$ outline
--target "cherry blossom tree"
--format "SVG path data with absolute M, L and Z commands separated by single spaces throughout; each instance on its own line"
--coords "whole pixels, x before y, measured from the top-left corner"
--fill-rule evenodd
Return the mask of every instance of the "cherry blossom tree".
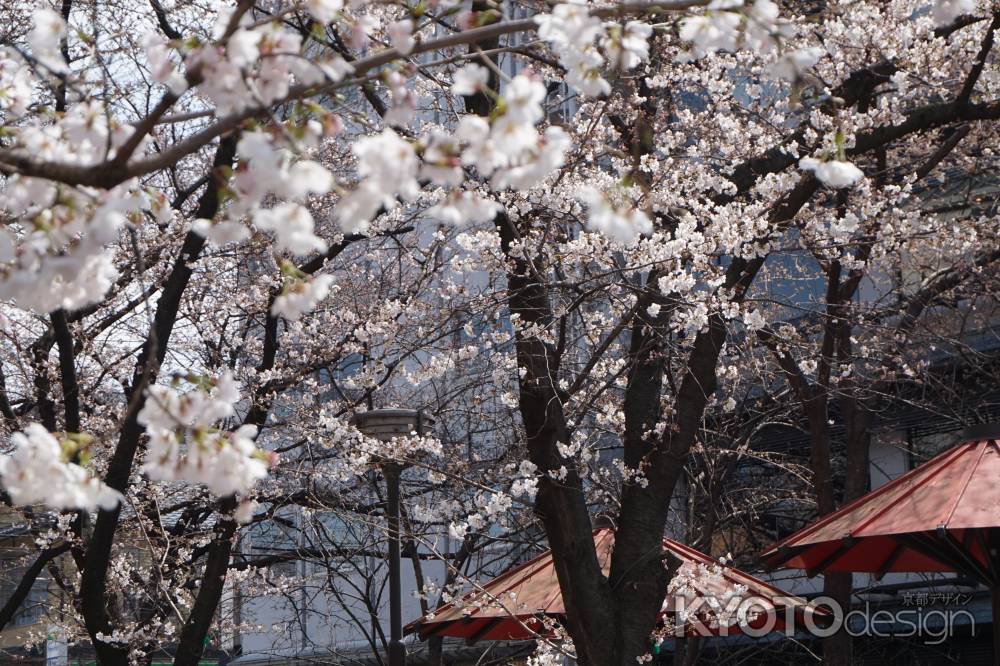
M 907 0 L 781 6 L 770 0 L 688 0 L 616 3 L 364 2 L 65 2 L 59 6 L 8 4 L 0 63 L 3 351 L 0 402 L 9 443 L 0 470 L 6 502 L 24 513 L 42 549 L 29 570 L 37 573 L 67 553 L 77 575 L 58 582 L 74 603 L 65 621 L 92 642 L 102 665 L 148 661 L 159 645 L 176 644 L 176 664 L 196 664 L 234 568 L 234 545 L 246 525 L 279 520 L 282 507 L 332 510 L 385 459 L 409 464 L 412 484 L 445 484 L 449 502 L 413 500 L 412 515 L 466 543 L 508 523 L 516 505 L 532 505 L 550 544 L 567 610 L 564 629 L 580 664 L 623 665 L 645 660 L 673 573 L 658 555 L 669 508 L 687 461 L 748 390 L 741 368 L 768 362 L 754 377 L 787 381 L 815 430 L 813 472 L 821 512 L 832 508 L 824 475 L 825 405 L 835 395 L 849 397 L 851 431 L 863 440 L 868 371 L 885 381 L 917 369 L 908 359 L 923 321 L 942 297 L 989 301 L 998 240 L 996 215 L 986 206 L 948 215 L 925 205 L 927 180 L 957 169 L 973 176 L 990 172 L 1000 108 L 992 41 L 1000 16 L 986 1 Z M 348 423 L 357 410 L 403 403 L 425 406 L 495 465 L 461 465 L 465 441 L 415 434 L 380 443 Z M 820 327 L 800 326 L 776 293 L 822 279 Z M 618 534 L 609 572 L 601 571 L 593 545 L 590 519 L 594 503 L 613 504 Z M 804 250 L 805 275 L 788 267 Z

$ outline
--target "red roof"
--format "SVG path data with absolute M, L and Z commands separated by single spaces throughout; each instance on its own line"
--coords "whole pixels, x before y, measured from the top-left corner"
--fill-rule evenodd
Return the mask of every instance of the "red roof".
M 466 638 L 472 641 L 485 640 L 529 640 L 552 633 L 543 626 L 543 618 L 561 618 L 565 611 L 550 550 L 549 551 L 505 573 L 456 601 L 442 606 L 426 617 L 411 623 L 405 629 L 406 633 L 419 632 L 422 639 L 434 635 Z M 783 609 L 790 607 L 801 616 L 801 612 L 815 612 L 804 599 L 792 597 L 783 591 L 736 569 L 725 568 L 722 574 L 728 585 L 744 585 L 747 589 L 743 597 L 753 597 L 773 608 L 778 607 L 776 630 L 784 629 Z M 683 562 L 708 565 L 719 564 L 714 559 L 675 541 L 663 539 L 664 552 L 670 552 Z M 611 529 L 603 528 L 594 531 L 595 547 L 604 572 L 608 574 L 615 535 Z M 674 610 L 671 595 L 664 606 L 663 614 L 671 614 Z M 738 629 L 730 627 L 732 633 L 739 633 Z
M 963 442 L 861 498 L 826 516 L 776 545 L 762 556 L 767 564 L 818 571 L 895 572 L 939 572 L 960 571 L 980 576 L 989 565 L 986 555 L 986 529 L 1000 527 L 1000 443 L 995 438 Z

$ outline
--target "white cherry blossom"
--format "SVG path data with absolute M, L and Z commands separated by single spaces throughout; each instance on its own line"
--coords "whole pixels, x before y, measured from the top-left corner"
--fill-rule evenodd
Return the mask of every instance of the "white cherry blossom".
M 635 243 L 641 235 L 652 233 L 652 223 L 644 212 L 635 208 L 620 208 L 613 206 L 599 189 L 587 188 L 580 193 L 580 198 L 588 205 L 587 227 L 603 234 L 613 240 L 627 246 Z
M 652 28 L 649 24 L 639 21 L 629 21 L 623 26 L 616 24 L 606 24 L 607 36 L 602 39 L 601 44 L 607 55 L 612 66 L 619 69 L 630 70 L 647 60 L 649 55 L 649 46 L 648 41 L 652 34 Z
M 521 154 L 506 167 L 495 172 L 490 183 L 497 189 L 511 188 L 517 190 L 527 190 L 542 184 L 547 177 L 564 163 L 566 153 L 569 148 L 571 140 L 564 130 L 557 126 L 549 126 L 535 145 Z
M 385 129 L 380 134 L 360 139 L 353 144 L 352 149 L 358 160 L 357 170 L 361 180 L 355 190 L 341 199 L 334 213 L 342 229 L 349 232 L 361 232 L 367 229 L 369 222 L 381 208 L 391 209 L 395 204 L 396 197 L 413 198 L 419 189 L 416 180 L 419 163 L 414 147 L 391 129 Z
M 491 126 L 486 119 L 473 115 L 467 115 L 462 117 L 455 131 L 455 138 L 465 146 L 461 155 L 462 164 L 466 166 L 474 166 L 481 174 L 488 176 L 498 167 L 506 163 L 506 156 L 498 150 L 491 137 Z
M 0 481 L 15 505 L 29 505 L 39 503 L 58 510 L 75 509 L 90 511 L 100 508 L 110 510 L 117 506 L 121 498 L 119 493 L 106 485 L 85 468 L 66 459 L 67 453 L 75 448 L 73 440 L 68 440 L 65 446 L 42 426 L 32 422 L 21 432 L 14 433 L 10 439 L 15 448 L 11 454 L 0 457 Z
M 324 167 L 312 160 L 300 160 L 291 166 L 279 192 L 285 197 L 293 199 L 300 199 L 310 194 L 322 194 L 330 191 L 335 183 L 333 175 Z
M 775 51 L 779 39 L 791 36 L 788 23 L 780 19 L 778 6 L 771 0 L 756 0 L 749 8 L 743 8 L 743 2 L 710 2 L 703 13 L 685 18 L 680 23 L 680 38 L 684 41 L 693 43 L 690 52 L 681 57 L 682 61 L 689 58 L 702 58 L 720 51 L 734 52 L 742 48 L 763 54 Z
M 727 11 L 710 11 L 706 14 L 688 17 L 682 20 L 680 27 L 680 37 L 683 41 L 692 42 L 691 54 L 697 58 L 703 57 L 719 51 L 737 51 L 741 18 L 738 13 Z
M 588 6 L 580 1 L 555 5 L 551 14 L 536 15 L 535 21 L 539 26 L 538 33 L 540 38 L 550 43 L 558 55 L 560 62 L 567 70 L 566 82 L 585 96 L 600 97 L 610 93 L 611 87 L 601 72 L 605 64 L 605 58 L 596 46 L 598 42 L 610 60 L 613 68 L 630 70 L 649 57 L 648 40 L 652 33 L 652 27 L 646 23 L 638 21 L 629 21 L 623 26 L 613 22 L 604 23 L 591 14 Z
M 840 160 L 831 160 L 823 161 L 810 157 L 804 157 L 799 162 L 799 168 L 806 171 L 812 171 L 818 179 L 825 185 L 834 189 L 854 187 L 864 176 L 863 172 L 852 163 Z
M 783 53 L 771 66 L 770 71 L 775 78 L 791 81 L 798 81 L 806 71 L 813 67 L 825 53 L 823 49 L 816 47 L 808 47 Z
M 250 237 L 250 231 L 246 225 L 240 222 L 228 220 L 221 220 L 215 221 L 201 218 L 196 220 L 192 224 L 192 229 L 197 233 L 206 238 L 212 246 L 220 247 L 241 242 Z
M 538 14 L 534 19 L 538 26 L 538 34 L 540 38 L 563 47 L 581 46 L 590 43 L 602 33 L 603 29 L 602 22 L 596 17 L 592 16 L 587 3 L 580 1 L 558 4 L 553 7 L 551 14 Z
M 939 26 L 946 26 L 951 24 L 954 20 L 963 15 L 974 14 L 977 9 L 977 4 L 976 0 L 934 0 L 932 12 L 932 16 L 935 22 Z
M 588 46 L 587 48 L 573 49 L 563 59 L 563 63 L 567 68 L 566 82 L 587 97 L 597 97 L 609 94 L 611 90 L 610 83 L 603 78 L 601 68 L 604 64 L 604 59 L 594 46 Z
M 68 72 L 68 66 L 62 56 L 60 46 L 62 37 L 66 34 L 67 27 L 65 22 L 60 15 L 50 9 L 40 8 L 35 11 L 32 17 L 34 25 L 28 34 L 28 44 L 34 58 L 53 74 L 62 74 Z
M 182 481 L 203 484 L 218 496 L 247 492 L 255 482 L 265 477 L 275 457 L 257 449 L 254 442 L 258 429 L 252 425 L 244 425 L 231 432 L 219 430 L 215 423 L 235 414 L 235 403 L 240 399 L 240 386 L 228 371 L 216 378 L 195 378 L 202 386 L 182 393 L 176 380 L 172 386 L 155 385 L 147 389 L 147 399 L 138 416 L 139 423 L 146 427 L 149 438 L 149 445 L 142 471 L 152 479 L 164 481 Z
M 25 113 L 30 105 L 34 84 L 34 79 L 29 68 L 25 67 L 23 62 L 12 50 L 5 48 L 0 48 L 0 109 L 10 117 L 19 117 Z
M 342 10 L 344 6 L 343 0 L 306 0 L 305 6 L 309 13 L 319 22 L 325 24 L 332 22 Z
M 261 229 L 273 232 L 275 236 L 277 249 L 301 256 L 315 251 L 322 252 L 327 249 L 327 243 L 314 233 L 314 220 L 308 209 L 298 203 L 282 203 L 270 209 L 259 209 L 253 216 L 254 225 Z
M 430 0 L 405 6 L 358 0 L 301 0 L 258 5 L 239 3 L 69 4 L 71 30 L 56 12 L 13 3 L 1 14 L 16 28 L 0 51 L 0 324 L 5 422 L 12 435 L 0 461 L 0 481 L 38 546 L 109 547 L 109 562 L 89 560 L 87 574 L 116 603 L 114 614 L 76 604 L 74 558 L 66 557 L 69 604 L 89 617 L 64 616 L 69 638 L 141 662 L 155 645 L 178 645 L 210 553 L 236 549 L 245 520 L 268 530 L 293 510 L 303 531 L 326 509 L 369 504 L 373 468 L 389 459 L 410 462 L 401 480 L 422 543 L 521 528 L 550 481 L 588 489 L 588 502 L 613 502 L 622 482 L 669 493 L 651 458 L 635 470 L 606 454 L 608 444 L 629 434 L 623 397 L 636 377 L 629 331 L 655 322 L 654 357 L 679 383 L 655 381 L 661 394 L 644 438 L 695 443 L 699 466 L 714 464 L 715 445 L 757 408 L 744 399 L 767 385 L 791 417 L 801 409 L 778 359 L 754 331 L 771 331 L 809 382 L 836 382 L 837 398 L 902 377 L 923 381 L 928 353 L 965 344 L 956 323 L 990 324 L 998 268 L 985 260 L 997 242 L 995 213 L 975 190 L 996 143 L 998 62 L 992 55 L 968 77 L 990 22 L 955 19 L 988 14 L 985 1 L 851 0 L 805 16 L 793 2 L 786 22 L 773 0 L 716 0 L 684 6 L 574 2 L 517 5 Z M 346 418 L 362 406 L 421 405 L 456 435 L 475 414 L 468 452 L 410 433 L 385 442 L 361 434 Z M 798 314 L 824 304 L 803 290 L 836 265 L 865 277 L 842 321 L 852 334 L 829 374 L 818 372 L 823 318 Z M 555 464 L 543 470 L 522 459 L 529 400 L 554 388 L 558 399 L 547 402 L 569 435 L 532 447 Z M 953 274 L 968 280 L 931 300 L 934 316 L 895 336 L 901 301 Z M 251 567 L 226 571 L 226 588 L 289 593 L 303 584 L 300 575 L 271 580 Z M 714 389 L 692 413 L 678 414 L 677 386 L 708 378 Z M 73 511 L 112 507 L 124 501 L 120 519 L 75 531 Z M 539 284 L 546 310 L 533 317 L 516 300 L 532 291 L 510 288 L 517 279 Z M 676 576 L 674 591 L 719 578 L 710 566 Z M 956 193 L 973 183 L 962 204 L 936 215 L 938 187 Z M 727 330 L 716 357 L 698 352 L 717 321 Z M 91 441 L 26 425 L 31 420 L 100 434 Z M 148 580 L 151 562 L 162 574 L 134 605 L 134 580 Z M 112 460 L 120 497 L 98 480 Z M 203 363 L 233 368 L 217 378 L 192 372 Z M 479 55 L 485 33 L 498 36 L 498 50 Z M 369 513 L 356 524 L 385 539 Z M 290 464 L 278 467 L 268 450 L 289 451 Z M 219 631 L 244 631 L 222 612 Z M 627 658 L 648 661 L 645 638 Z M 628 596 L 613 600 L 623 614 L 637 608 Z M 150 557 L 128 556 L 138 536 Z M 257 556 L 233 550 L 220 565 Z M 586 645 L 600 663 L 603 645 Z M 879 170 L 878 188 L 862 180 Z M 703 438 L 706 421 L 720 437 Z
M 453 83 L 451 89 L 452 93 L 458 95 L 472 95 L 477 93 L 484 89 L 488 82 L 489 78 L 489 72 L 485 67 L 472 63 L 465 65 L 456 71 L 453 77 Z
M 413 36 L 414 24 L 411 19 L 404 19 L 390 24 L 387 29 L 392 46 L 402 55 L 407 55 L 412 52 L 416 42 Z
M 513 78 L 503 90 L 503 115 L 526 124 L 533 124 L 539 122 L 545 116 L 541 107 L 546 95 L 545 85 L 538 79 L 522 74 Z
M 420 138 L 419 144 L 422 161 L 420 172 L 422 177 L 437 185 L 456 187 L 463 181 L 464 175 L 460 167 L 459 147 L 454 137 L 447 133 L 437 130 L 432 130 Z
M 444 223 L 459 227 L 469 224 L 478 224 L 492 220 L 499 209 L 499 205 L 494 202 L 479 196 L 475 192 L 457 190 L 448 194 L 442 202 L 428 210 L 428 215 Z
M 282 316 L 291 321 L 297 321 L 302 315 L 312 311 L 320 301 L 328 295 L 334 282 L 333 275 L 322 274 L 307 280 L 296 280 L 287 285 L 275 300 L 271 308 L 271 314 L 275 316 Z

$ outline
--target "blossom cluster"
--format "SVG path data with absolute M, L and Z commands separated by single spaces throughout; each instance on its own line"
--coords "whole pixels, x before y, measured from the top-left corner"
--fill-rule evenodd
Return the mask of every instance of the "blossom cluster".
M 130 215 L 154 208 L 153 197 L 130 181 L 110 190 L 100 191 L 61 187 L 49 180 L 15 175 L 9 178 L 0 196 L 0 209 L 17 221 L 0 229 L 0 300 L 14 302 L 21 309 L 44 313 L 62 308 L 70 310 L 87 306 L 102 299 L 119 274 L 106 247 L 128 223 Z M 56 125 L 23 128 L 17 138 L 26 149 L 56 152 L 64 148 L 71 154 L 69 146 L 90 146 L 89 139 L 82 142 L 72 138 L 74 121 L 79 120 L 76 114 L 69 114 Z
M 248 216 L 258 229 L 274 233 L 276 249 L 298 255 L 326 251 L 327 243 L 315 234 L 315 223 L 309 210 L 298 201 L 310 195 L 327 193 L 334 186 L 334 178 L 328 170 L 317 162 L 309 159 L 296 159 L 282 137 L 263 131 L 243 133 L 236 150 L 240 161 L 231 185 L 235 195 L 233 203 L 215 220 L 196 220 L 193 229 L 217 246 L 244 240 L 250 233 L 241 220 Z M 300 149 L 316 148 L 324 137 L 324 126 L 317 120 L 306 124 L 300 140 Z M 283 202 L 268 208 L 264 206 L 274 197 Z
M 745 49 L 762 56 L 775 57 L 769 68 L 769 74 L 776 79 L 798 82 L 827 52 L 819 46 L 805 46 L 790 49 L 787 44 L 795 34 L 793 22 L 779 18 L 779 6 L 771 0 L 755 0 L 751 6 L 744 6 L 743 0 L 714 0 L 707 5 L 704 12 L 682 19 L 680 26 L 680 39 L 691 44 L 691 50 L 678 58 L 682 61 L 705 57 L 717 52 L 734 52 Z
M 632 245 L 640 235 L 651 233 L 653 228 L 650 220 L 646 213 L 631 206 L 616 206 L 600 191 L 591 187 L 585 187 L 580 194 L 580 198 L 588 205 L 587 227 L 599 232 L 624 245 Z
M 312 311 L 320 301 L 327 297 L 331 290 L 335 288 L 333 276 L 324 274 L 312 277 L 300 276 L 294 276 L 287 280 L 280 294 L 276 297 L 271 309 L 271 315 L 276 316 L 280 315 L 291 321 L 297 321 L 305 314 Z
M 496 204 L 473 190 L 464 190 L 460 187 L 467 177 L 463 167 L 474 168 L 479 175 L 489 178 L 493 188 L 523 190 L 536 186 L 563 163 L 569 140 L 564 130 L 552 125 L 539 134 L 534 126 L 544 118 L 545 85 L 527 74 L 520 74 L 507 84 L 500 98 L 497 116 L 491 120 L 473 115 L 463 116 L 453 134 L 437 129 L 431 130 L 413 143 L 390 128 L 358 140 L 352 146 L 360 179 L 355 189 L 343 197 L 336 207 L 335 217 L 346 232 L 364 232 L 376 214 L 396 208 L 397 201 L 413 199 L 419 191 L 419 178 L 448 191 L 443 200 L 427 212 L 431 217 L 456 226 L 490 220 L 496 212 Z M 457 73 L 454 87 L 459 93 L 472 92 L 485 80 L 485 69 L 471 63 Z
M 685 623 L 695 621 L 710 623 L 713 626 L 730 626 L 742 620 L 737 613 L 741 600 L 745 597 L 748 588 L 744 585 L 735 583 L 725 577 L 725 563 L 705 563 L 686 560 L 678 568 L 668 586 L 668 595 L 683 597 L 688 601 L 678 614 L 677 621 Z M 690 609 L 705 607 L 710 611 L 710 617 L 697 617 L 692 615 Z M 695 603 L 696 599 L 703 601 L 705 606 Z M 664 600 L 665 607 L 668 602 Z
M 156 209 L 156 198 L 133 179 L 109 189 L 69 187 L 47 179 L 12 174 L 0 192 L 0 210 L 13 221 L 0 229 L 0 300 L 15 302 L 19 308 L 44 313 L 62 308 L 72 310 L 100 301 L 118 275 L 106 247 L 135 214 Z M 130 137 L 133 129 L 117 122 L 103 103 L 97 100 L 83 100 L 52 120 L 41 114 L 26 115 L 39 82 L 22 55 L 9 47 L 0 50 L 0 106 L 12 137 L 7 149 L 15 155 L 85 166 L 113 158 Z M 46 8 L 34 12 L 34 25 L 27 38 L 33 58 L 41 65 L 42 75 L 63 74 L 68 70 L 59 45 L 67 29 L 62 17 Z M 12 122 L 21 119 L 14 130 Z M 152 212 L 159 219 L 163 213 Z
M 181 393 L 178 379 L 170 386 L 155 385 L 147 389 L 146 401 L 137 418 L 149 435 L 149 444 L 142 470 L 152 479 L 171 481 L 177 480 L 203 484 L 218 496 L 245 493 L 259 480 L 265 477 L 275 457 L 255 447 L 256 425 L 243 425 L 230 432 L 219 429 L 216 422 L 235 415 L 235 406 L 240 398 L 240 386 L 229 371 L 215 378 L 189 377 L 198 387 Z
M 751 6 L 743 7 L 743 0 L 711 0 L 703 13 L 685 18 L 681 21 L 680 30 L 681 39 L 692 44 L 688 57 L 701 58 L 719 51 L 734 52 L 742 48 L 759 53 L 767 53 L 778 49 L 780 39 L 790 35 L 789 24 L 779 18 L 779 7 L 771 0 L 755 0 Z
M 834 159 L 823 161 L 810 157 L 799 160 L 799 167 L 804 170 L 813 172 L 818 180 L 830 187 L 836 189 L 851 187 L 863 178 L 865 174 L 856 166 L 848 161 Z
M 31 423 L 21 432 L 14 433 L 10 439 L 15 448 L 11 454 L 0 457 L 0 481 L 15 505 L 27 505 L 39 503 L 58 510 L 77 510 L 92 511 L 98 508 L 111 510 L 121 501 L 121 494 L 109 487 L 78 462 L 86 457 L 86 439 L 79 437 L 69 437 L 62 442 L 40 424 Z
M 325 481 L 348 482 L 389 461 L 405 465 L 411 463 L 418 464 L 428 459 L 438 459 L 444 453 L 441 441 L 432 434 L 419 434 L 415 431 L 393 436 L 387 439 L 367 435 L 345 419 L 326 413 L 321 413 L 318 419 L 319 429 L 310 429 L 311 436 L 318 445 L 336 454 L 332 456 L 330 462 L 317 469 L 317 477 Z
M 649 41 L 653 28 L 647 23 L 640 21 L 628 21 L 623 25 L 616 22 L 603 22 L 591 13 L 589 6 L 583 2 L 570 2 L 554 5 L 551 14 L 540 14 L 535 17 L 539 37 L 549 43 L 559 56 L 560 62 L 566 69 L 566 83 L 585 95 L 595 97 L 610 94 L 611 86 L 601 72 L 609 63 L 613 69 L 626 71 L 633 69 L 649 58 Z
M 976 11 L 978 3 L 974 0 L 935 0 L 932 11 L 932 15 L 937 25 L 942 26 L 950 25 L 954 20 L 964 15 L 972 15 Z
M 197 91 L 211 101 L 219 115 L 240 112 L 250 107 L 265 105 L 284 98 L 293 84 L 312 85 L 337 82 L 352 71 L 351 65 L 338 55 L 322 59 L 303 58 L 301 54 L 303 47 L 301 36 L 297 33 L 283 28 L 277 21 L 254 25 L 248 14 L 242 14 L 239 25 L 229 34 L 225 34 L 232 12 L 221 12 L 216 28 L 217 41 L 203 44 L 189 50 L 183 57 L 185 73 L 179 71 L 174 61 L 172 44 L 159 37 L 151 36 L 146 40 L 146 54 L 154 80 L 166 86 L 175 95 L 180 96 L 194 79 L 198 82 Z M 325 17 L 332 14 L 325 8 L 316 7 L 314 12 Z
M 463 539 L 470 530 L 479 531 L 491 524 L 506 522 L 505 514 L 512 508 L 516 497 L 530 502 L 534 499 L 538 489 L 539 478 L 537 474 L 537 466 L 524 459 L 516 469 L 510 469 L 514 477 L 510 485 L 509 491 L 478 492 L 473 500 L 479 509 L 460 520 L 451 521 L 448 528 L 449 534 L 453 539 Z

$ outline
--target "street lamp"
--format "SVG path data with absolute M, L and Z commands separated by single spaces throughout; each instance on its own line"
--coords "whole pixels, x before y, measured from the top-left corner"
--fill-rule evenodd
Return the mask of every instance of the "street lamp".
M 387 488 L 386 510 L 389 544 L 388 550 L 390 599 L 390 621 L 389 666 L 405 666 L 406 660 L 405 646 L 402 641 L 400 529 L 400 478 L 403 467 L 395 460 L 383 460 L 381 465 Z M 415 432 L 423 436 L 425 428 L 433 426 L 435 420 L 419 410 L 386 408 L 354 414 L 350 419 L 350 423 L 367 436 L 386 441 Z

